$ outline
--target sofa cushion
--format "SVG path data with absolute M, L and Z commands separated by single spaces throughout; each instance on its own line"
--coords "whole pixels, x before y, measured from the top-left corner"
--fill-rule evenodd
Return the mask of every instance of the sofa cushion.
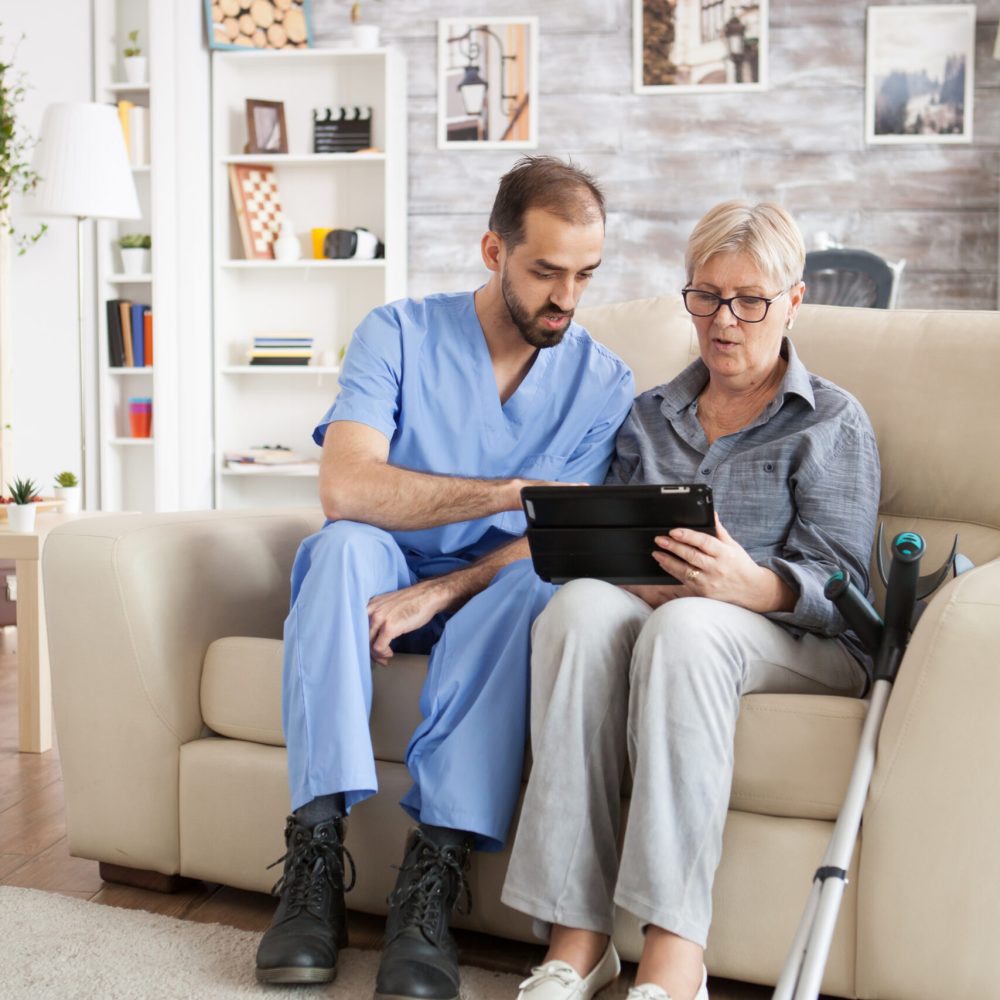
M 826 820 L 835 818 L 845 793 L 867 705 L 856 699 L 825 696 L 760 694 L 743 698 L 736 736 L 731 807 L 749 813 Z M 282 642 L 272 639 L 232 637 L 214 641 L 207 652 L 201 690 L 202 714 L 207 726 L 219 735 L 269 745 L 284 746 L 281 722 L 281 680 Z M 427 657 L 397 653 L 389 667 L 373 667 L 373 703 L 371 730 L 376 759 L 403 764 L 410 736 L 420 721 L 419 696 L 426 672 Z
M 281 685 L 283 644 L 280 640 L 248 637 L 228 637 L 214 641 L 208 648 L 202 676 L 201 693 L 202 716 L 207 726 L 220 735 L 252 742 L 280 746 L 285 746 L 281 720 Z M 395 654 L 389 667 L 373 666 L 373 702 L 371 729 L 376 759 L 402 763 L 410 736 L 420 721 L 419 697 L 426 673 L 427 657 L 408 654 Z

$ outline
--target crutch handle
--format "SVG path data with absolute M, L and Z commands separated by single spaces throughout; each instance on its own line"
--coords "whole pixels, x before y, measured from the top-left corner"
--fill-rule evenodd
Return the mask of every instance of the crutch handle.
M 907 643 L 913 620 L 913 614 L 916 601 L 920 561 L 924 551 L 924 543 L 921 536 L 913 532 L 904 532 L 896 536 L 892 544 L 892 557 L 887 586 L 883 632 L 874 669 L 874 680 L 884 679 L 893 681 Z
M 883 628 L 883 621 L 868 601 L 852 582 L 849 574 L 844 570 L 838 570 L 828 578 L 824 588 L 825 597 L 833 602 L 844 619 L 873 656 L 877 654 L 881 643 Z

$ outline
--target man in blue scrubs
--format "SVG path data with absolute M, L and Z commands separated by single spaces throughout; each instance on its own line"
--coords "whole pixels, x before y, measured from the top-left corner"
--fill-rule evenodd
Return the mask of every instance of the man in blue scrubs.
M 285 625 L 283 707 L 293 814 L 287 819 L 285 864 L 276 914 L 257 951 L 257 977 L 264 983 L 311 983 L 331 980 L 345 936 L 343 820 L 355 804 L 378 791 L 368 723 L 372 696 L 371 662 L 390 666 L 394 649 L 431 653 L 420 705 L 423 721 L 410 739 L 406 762 L 414 783 L 400 804 L 419 825 L 409 836 L 391 906 L 375 995 L 386 1000 L 458 1000 L 458 965 L 448 920 L 463 890 L 470 849 L 499 850 L 504 843 L 520 784 L 527 723 L 530 628 L 554 590 L 534 574 L 523 535 L 520 488 L 530 482 L 602 482 L 634 389 L 627 366 L 572 322 L 573 311 L 601 259 L 605 214 L 602 193 L 587 174 L 552 157 L 524 158 L 502 179 L 480 252 L 491 278 L 475 292 L 399 301 L 375 310 L 357 327 L 345 359 L 340 394 L 313 434 L 323 449 L 319 492 L 328 523 L 301 544 L 292 572 L 291 610 Z

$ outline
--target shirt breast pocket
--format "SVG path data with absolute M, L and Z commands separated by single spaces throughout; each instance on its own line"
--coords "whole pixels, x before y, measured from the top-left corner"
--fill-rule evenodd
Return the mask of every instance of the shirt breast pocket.
M 794 487 L 791 480 L 793 472 L 789 459 L 748 456 L 733 473 L 731 498 L 725 506 L 732 508 L 728 520 L 739 524 L 739 535 L 729 529 L 747 550 L 770 548 L 781 545 L 787 537 L 795 517 Z M 728 527 L 726 511 L 720 509 L 720 518 Z

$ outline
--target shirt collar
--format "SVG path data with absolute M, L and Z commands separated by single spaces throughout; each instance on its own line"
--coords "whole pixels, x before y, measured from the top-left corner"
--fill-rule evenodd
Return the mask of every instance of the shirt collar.
M 710 377 L 707 367 L 699 357 L 671 381 L 653 390 L 655 395 L 663 400 L 662 410 L 665 415 L 678 414 L 688 407 L 699 395 Z M 816 406 L 809 373 L 798 357 L 793 345 L 788 337 L 783 337 L 781 353 L 787 360 L 787 367 L 776 397 L 783 404 L 789 394 L 799 395 L 813 410 Z

